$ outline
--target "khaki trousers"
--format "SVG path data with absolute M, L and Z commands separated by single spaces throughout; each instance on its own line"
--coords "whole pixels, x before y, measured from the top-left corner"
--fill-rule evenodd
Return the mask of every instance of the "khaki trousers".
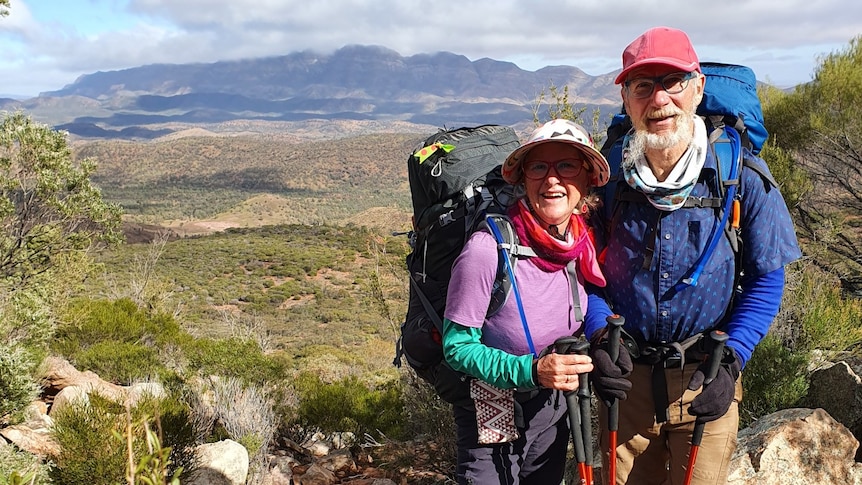
M 665 369 L 669 407 L 669 422 L 656 423 L 652 387 L 652 366 L 635 364 L 631 377 L 633 387 L 626 400 L 619 402 L 619 428 L 617 438 L 617 460 L 615 485 L 683 485 L 690 448 L 690 441 L 696 418 L 687 413 L 692 400 L 701 390 L 691 391 L 685 389 L 698 365 L 687 364 L 684 369 Z M 742 377 L 737 380 L 734 400 L 726 414 L 722 417 L 705 425 L 703 439 L 698 451 L 691 485 L 714 485 L 726 483 L 730 459 L 736 445 L 739 416 L 738 405 L 742 397 Z M 603 469 L 607 474 L 609 455 L 609 440 L 607 426 L 607 408 L 602 403 L 600 407 L 601 441 Z

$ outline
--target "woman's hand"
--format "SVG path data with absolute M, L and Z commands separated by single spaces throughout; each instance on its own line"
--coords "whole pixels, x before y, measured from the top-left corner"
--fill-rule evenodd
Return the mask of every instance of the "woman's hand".
M 592 359 L 588 355 L 565 354 L 550 353 L 540 358 L 537 363 L 536 367 L 538 379 L 538 383 L 541 387 L 561 390 L 564 391 L 574 391 L 578 389 L 579 385 L 578 375 L 581 373 L 590 373 L 593 369 Z

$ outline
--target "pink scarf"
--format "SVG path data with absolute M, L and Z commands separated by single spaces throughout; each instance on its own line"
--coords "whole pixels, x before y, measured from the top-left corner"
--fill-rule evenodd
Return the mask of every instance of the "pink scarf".
M 525 200 L 521 199 L 518 203 L 509 209 L 509 216 L 512 221 L 517 235 L 520 241 L 534 250 L 539 256 L 533 260 L 537 267 L 546 272 L 553 272 L 565 268 L 568 262 L 577 259 L 579 271 L 587 281 L 601 287 L 606 286 L 606 281 L 598 265 L 595 248 L 592 237 L 580 215 L 572 214 L 564 241 L 550 235 L 546 228 L 541 226 L 531 212 Z

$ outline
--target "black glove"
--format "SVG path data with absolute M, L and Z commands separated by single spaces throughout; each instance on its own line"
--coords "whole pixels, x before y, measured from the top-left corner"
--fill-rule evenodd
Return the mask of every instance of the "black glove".
M 733 349 L 725 346 L 725 352 L 715 379 L 704 387 L 703 391 L 692 400 L 688 413 L 697 417 L 697 421 L 703 423 L 713 421 L 723 416 L 729 408 L 734 398 L 735 393 L 736 381 L 741 371 L 740 364 Z M 693 375 L 688 386 L 688 390 L 698 390 L 703 384 L 708 363 L 700 365 Z
M 597 396 L 608 406 L 613 399 L 625 400 L 628 392 L 632 387 L 629 377 L 633 368 L 631 357 L 624 344 L 620 343 L 619 354 L 616 364 L 612 360 L 607 349 L 607 340 L 602 340 L 591 344 L 589 353 L 592 359 L 594 369 L 590 375 L 590 379 Z

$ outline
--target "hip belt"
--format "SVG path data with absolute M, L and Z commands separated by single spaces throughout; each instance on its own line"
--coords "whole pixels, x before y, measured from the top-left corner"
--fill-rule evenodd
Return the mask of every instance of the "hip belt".
M 667 344 L 637 343 L 636 349 L 630 347 L 630 351 L 638 355 L 632 355 L 633 363 L 652 366 L 651 383 L 655 412 L 656 422 L 661 423 L 669 420 L 669 400 L 667 392 L 667 380 L 664 369 L 671 369 L 682 368 L 687 365 L 698 365 L 705 361 L 709 354 L 703 346 L 704 334 L 697 334 L 681 342 L 676 342 Z M 685 386 L 684 381 L 680 386 Z

